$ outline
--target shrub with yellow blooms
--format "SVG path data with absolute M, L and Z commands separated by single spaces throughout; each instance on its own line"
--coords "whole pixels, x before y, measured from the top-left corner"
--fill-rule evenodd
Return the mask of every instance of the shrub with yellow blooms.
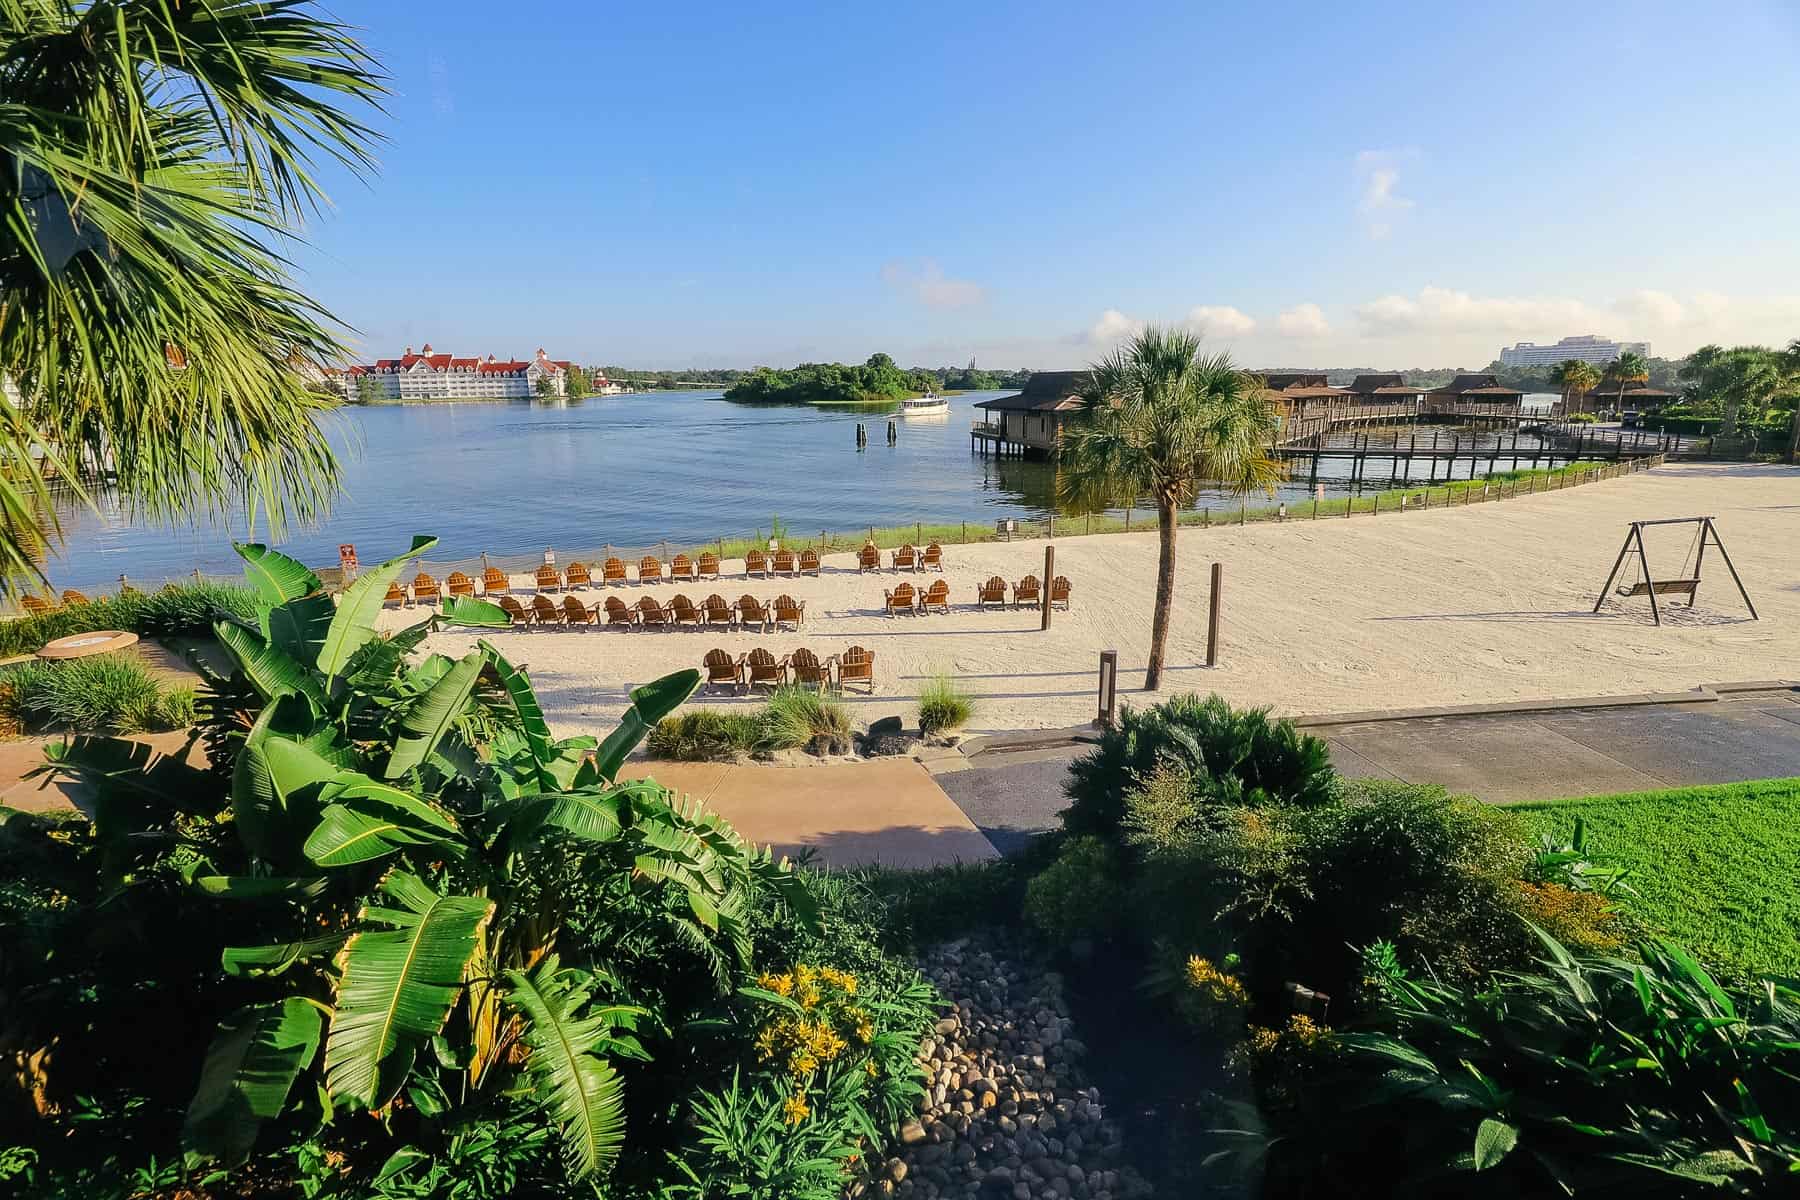
M 1228 1052 L 1225 1063 L 1228 1071 L 1252 1083 L 1264 1107 L 1291 1107 L 1310 1077 L 1339 1051 L 1339 1044 L 1335 1034 L 1305 1014 L 1293 1014 L 1282 1029 L 1253 1025 L 1247 1030 L 1247 1036 Z
M 1203 957 L 1191 955 L 1186 959 L 1174 997 L 1174 1006 L 1180 1015 L 1199 1029 L 1220 1034 L 1234 1034 L 1241 1029 L 1249 999 L 1246 988 L 1238 977 Z
M 835 1066 L 860 1071 L 871 1079 L 879 1078 L 882 1069 L 871 1052 L 877 1036 L 874 1015 L 858 1000 L 856 976 L 831 967 L 800 964 L 783 973 L 763 973 L 757 981 L 771 1008 L 759 1025 L 753 1043 L 759 1060 L 770 1065 L 783 1075 L 789 1092 L 782 1109 L 787 1124 L 799 1124 L 811 1112 L 807 1096 L 821 1073 Z

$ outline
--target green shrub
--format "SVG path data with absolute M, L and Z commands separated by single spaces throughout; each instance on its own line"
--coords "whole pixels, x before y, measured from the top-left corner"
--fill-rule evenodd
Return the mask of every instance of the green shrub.
M 725 761 L 756 748 L 760 727 L 756 714 L 699 708 L 680 712 L 662 720 L 648 736 L 645 743 L 648 753 L 655 758 L 674 761 Z
M 27 729 L 87 732 L 138 732 L 169 728 L 160 685 L 136 657 L 129 653 L 111 653 L 64 661 L 21 664 L 0 674 L 0 710 Z M 187 689 L 186 711 L 191 720 L 194 693 Z
M 1125 794 L 1140 784 L 1160 761 L 1173 761 L 1187 767 L 1198 799 L 1221 804 L 1257 804 L 1275 801 L 1311 806 L 1329 799 L 1334 774 L 1325 742 L 1300 732 L 1291 720 L 1271 720 L 1268 708 L 1236 710 L 1215 694 L 1204 700 L 1187 693 L 1138 711 L 1127 706 L 1117 728 L 1106 730 L 1097 749 L 1072 764 L 1066 791 L 1073 803 L 1062 814 L 1066 831 L 1118 839 Z
M 1371 966 L 1383 994 L 1372 1031 L 1340 1034 L 1341 1069 L 1314 1078 L 1293 1113 L 1279 1113 L 1254 1143 L 1270 1153 L 1257 1169 L 1285 1182 L 1280 1195 L 1513 1197 L 1615 1195 L 1675 1200 L 1704 1195 L 1791 1196 L 1800 1149 L 1800 994 L 1772 981 L 1738 991 L 1718 984 L 1686 951 L 1669 942 L 1641 943 L 1632 959 L 1576 955 L 1548 938 L 1538 946 L 1542 969 L 1467 989 L 1414 979 L 1388 964 Z
M 807 748 L 815 753 L 847 753 L 850 748 L 853 723 L 848 708 L 841 703 L 827 699 L 815 690 L 797 685 L 785 685 L 775 689 L 764 708 L 756 716 L 758 724 L 757 749 L 767 751 Z
M 1598 422 L 1599 418 L 1596 414 L 1589 412 L 1579 412 L 1566 415 L 1565 421 L 1576 424 L 1593 424 Z
M 224 614 L 254 620 L 254 591 L 244 587 L 204 583 L 169 586 L 153 593 L 130 592 L 93 598 L 89 603 L 64 606 L 49 613 L 0 622 L 0 657 L 35 652 L 50 640 L 82 633 L 103 630 L 122 630 L 145 636 L 202 636 L 210 633 L 213 620 Z
M 887 905 L 884 926 L 890 947 L 912 949 L 955 936 L 975 927 L 1014 924 L 1020 915 L 1033 864 L 1017 857 L 982 862 L 956 863 L 924 869 L 865 868 L 858 874 Z M 1033 846 L 1051 840 L 1040 837 Z
M 938 673 L 927 682 L 920 695 L 918 724 L 922 734 L 929 735 L 956 729 L 966 724 L 973 715 L 973 700 L 948 674 Z
M 1116 852 L 1098 837 L 1075 837 L 1066 842 L 1056 860 L 1030 881 L 1025 890 L 1024 915 L 1027 922 L 1055 943 L 1065 945 L 1077 940 L 1098 938 L 1110 932 L 1119 917 L 1122 893 Z

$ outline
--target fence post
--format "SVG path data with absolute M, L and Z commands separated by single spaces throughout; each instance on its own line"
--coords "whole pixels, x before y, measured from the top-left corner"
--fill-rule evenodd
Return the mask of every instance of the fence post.
M 963 544 L 967 544 L 967 523 L 964 519 L 961 524 L 962 530 L 961 539 Z
M 1052 619 L 1052 607 L 1051 600 L 1053 589 L 1052 585 L 1054 578 L 1054 546 L 1048 543 L 1045 548 L 1044 563 L 1044 571 L 1041 586 L 1041 616 L 1040 631 L 1050 630 Z

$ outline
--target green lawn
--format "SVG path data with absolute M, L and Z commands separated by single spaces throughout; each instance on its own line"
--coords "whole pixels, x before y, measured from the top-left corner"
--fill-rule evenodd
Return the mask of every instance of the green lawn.
M 1583 816 L 1602 850 L 1637 865 L 1629 881 L 1639 894 L 1624 900 L 1625 908 L 1654 929 L 1663 931 L 1721 967 L 1752 974 L 1800 975 L 1800 796 L 1800 777 L 1604 796 L 1512 806 L 1535 832 L 1569 833 L 1576 815 Z

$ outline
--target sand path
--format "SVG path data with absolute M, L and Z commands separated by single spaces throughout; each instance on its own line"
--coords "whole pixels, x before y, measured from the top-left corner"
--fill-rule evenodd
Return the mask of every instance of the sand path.
M 1170 638 L 1164 690 L 1209 691 L 1294 714 L 1686 689 L 1702 682 L 1800 677 L 1800 469 L 1776 466 L 1677 464 L 1570 490 L 1448 510 L 1181 531 L 1176 623 Z M 858 643 L 875 653 L 876 692 L 846 697 L 860 722 L 896 713 L 911 721 L 919 688 L 936 671 L 949 671 L 977 696 L 976 731 L 1065 726 L 1092 720 L 1098 652 L 1118 649 L 1122 698 L 1140 703 L 1156 563 L 1154 533 L 1057 538 L 1056 569 L 1074 582 L 1074 604 L 1044 634 L 1035 611 L 976 611 L 976 584 L 997 573 L 1010 581 L 1042 570 L 1043 541 L 944 547 L 953 608 L 949 616 L 885 617 L 882 589 L 938 576 L 859 575 L 849 555 L 830 556 L 821 577 L 767 580 L 728 576 L 717 582 L 614 588 L 630 602 L 643 594 L 773 598 L 784 591 L 807 603 L 802 633 L 511 629 L 489 636 L 510 658 L 528 665 L 547 714 L 558 733 L 601 732 L 615 722 L 629 688 L 699 661 L 714 646 L 737 655 L 764 645 L 778 658 L 803 645 L 822 657 Z M 1709 555 L 1697 609 L 1672 606 L 1657 630 L 1642 598 L 1588 612 L 1631 519 L 1712 514 L 1763 619 L 1750 622 L 1721 562 Z M 1213 560 L 1224 563 L 1223 655 L 1217 669 L 1204 668 L 1208 571 Z M 1660 575 L 1679 575 L 1693 531 L 1673 527 L 1650 535 L 1651 566 Z M 445 631 L 429 638 L 428 648 L 454 656 L 466 652 L 474 636 Z M 758 701 L 707 695 L 697 703 L 746 706 Z M 383 619 L 398 627 L 414 615 L 389 612 Z

